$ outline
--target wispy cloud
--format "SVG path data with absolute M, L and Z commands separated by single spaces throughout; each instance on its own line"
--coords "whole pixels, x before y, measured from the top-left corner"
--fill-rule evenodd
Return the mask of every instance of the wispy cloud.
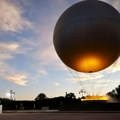
M 19 44 L 17 43 L 10 43 L 0 42 L 0 51 L 3 52 L 13 52 L 17 50 L 19 46 Z
M 39 54 L 40 58 L 43 63 L 49 63 L 54 62 L 57 58 L 57 56 L 54 49 L 52 45 L 50 46 L 49 47 L 44 49 L 45 50 L 41 50 Z
M 93 80 L 100 79 L 104 77 L 104 74 L 98 73 L 82 73 L 71 70 L 69 71 L 71 71 L 71 75 L 69 76 L 68 80 L 73 81 L 82 81 Z
M 13 56 L 17 51 L 19 47 L 20 47 L 18 43 L 10 43 L 0 42 L 0 62 L 5 62 L 7 60 L 11 59 Z
M 108 83 L 114 85 L 118 84 L 119 82 L 119 80 L 118 79 L 114 80 L 111 80 L 111 76 L 115 74 L 120 71 L 120 60 L 117 61 L 112 65 L 108 68 L 99 72 L 95 73 L 81 73 L 71 70 L 70 69 L 71 73 L 68 78 L 69 81 L 74 83 L 81 82 L 86 84 L 87 82 L 92 84 L 92 83 L 96 84 L 94 83 L 98 83 L 95 85 L 100 86 L 101 86 Z
M 27 81 L 26 78 L 27 80 L 27 75 L 22 73 L 17 72 L 17 70 L 16 70 L 12 67 L 11 66 L 8 62 L 9 60 L 13 59 L 15 54 L 17 54 L 18 51 L 20 46 L 18 43 L 13 43 L 15 42 L 10 43 L 0 42 L 0 77 L 4 79 L 5 80 L 7 80 L 19 85 L 26 85 Z
M 38 60 L 39 65 L 46 67 L 46 66 L 49 67 L 53 68 L 56 69 L 54 68 L 61 70 L 62 68 L 62 70 L 66 69 L 63 63 L 62 63 L 57 55 L 53 45 L 51 44 L 49 47 L 48 44 L 45 45 L 47 46 L 45 46 L 41 49 L 39 49 L 32 53 L 33 54 L 34 54 L 35 59 Z
M 28 28 L 32 27 L 32 23 L 30 21 L 23 17 L 23 11 L 19 8 L 21 7 L 19 7 L 8 0 L 1 0 L 0 3 L 0 30 L 5 31 L 17 32 L 21 30 L 24 30 L 22 29 L 27 27 Z
M 48 74 L 46 70 L 42 69 L 39 69 L 38 72 L 39 75 L 47 75 Z
M 113 68 L 113 72 L 115 72 L 120 71 L 120 64 L 118 64 L 114 67 L 116 68 Z
M 19 73 L 11 75 L 10 76 L 6 76 L 6 80 L 10 81 L 19 85 L 25 86 L 27 82 L 26 78 L 27 80 L 27 78 L 26 74 L 17 74 Z

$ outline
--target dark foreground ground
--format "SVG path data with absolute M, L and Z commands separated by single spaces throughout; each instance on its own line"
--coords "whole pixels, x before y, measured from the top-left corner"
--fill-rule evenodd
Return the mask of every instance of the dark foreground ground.
M 116 112 L 118 113 L 114 112 L 79 112 L 75 113 L 71 112 L 67 113 L 69 112 L 61 113 L 58 112 L 54 113 L 4 113 L 1 115 L 0 116 L 0 120 L 120 120 L 120 112 Z

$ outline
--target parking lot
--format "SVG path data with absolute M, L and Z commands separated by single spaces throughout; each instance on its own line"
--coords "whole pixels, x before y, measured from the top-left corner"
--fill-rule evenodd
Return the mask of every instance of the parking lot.
M 75 112 L 77 113 L 73 112 L 56 112 L 54 113 L 4 113 L 1 115 L 0 116 L 0 120 L 89 120 L 87 119 L 92 120 L 119 120 L 120 118 L 120 113 L 118 112 Z

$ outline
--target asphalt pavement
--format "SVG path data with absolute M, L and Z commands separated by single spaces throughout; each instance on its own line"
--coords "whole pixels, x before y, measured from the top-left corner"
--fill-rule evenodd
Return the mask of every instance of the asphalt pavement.
M 89 112 L 52 112 L 54 113 L 50 112 L 51 113 L 47 112 L 31 113 L 21 113 L 23 112 L 19 113 L 4 113 L 0 115 L 0 120 L 120 120 L 120 112 L 91 112 L 87 111 Z

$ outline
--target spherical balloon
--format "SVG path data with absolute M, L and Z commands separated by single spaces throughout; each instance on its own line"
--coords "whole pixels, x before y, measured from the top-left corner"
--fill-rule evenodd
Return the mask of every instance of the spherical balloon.
M 56 24 L 54 32 L 54 36 L 53 40 L 55 48 L 56 51 L 58 55 L 63 62 L 65 64 L 69 67 L 77 71 L 82 72 L 96 72 L 104 69 L 108 67 L 115 62 L 118 58 L 120 54 L 120 15 L 118 11 L 110 5 L 104 2 L 95 0 L 87 0 L 78 3 L 74 5 L 69 8 L 61 15 Z

